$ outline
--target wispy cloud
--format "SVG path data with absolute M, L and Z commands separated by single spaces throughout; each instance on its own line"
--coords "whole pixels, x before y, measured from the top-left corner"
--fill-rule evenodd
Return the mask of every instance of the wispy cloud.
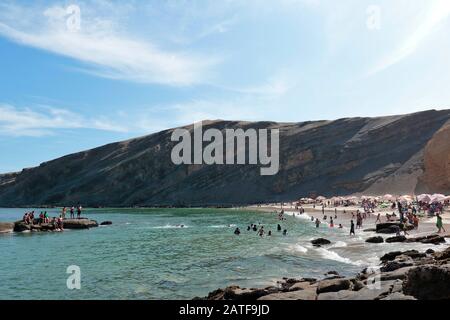
M 67 110 L 63 109 L 46 106 L 41 106 L 38 108 L 19 108 L 5 104 L 0 104 L 0 135 L 9 136 L 26 136 L 39 137 L 54 134 L 56 130 L 81 128 L 115 132 L 127 132 L 128 129 L 111 121 L 104 117 L 99 117 L 91 119 Z
M 82 69 L 95 75 L 108 78 L 125 80 L 142 83 L 152 83 L 168 85 L 181 86 L 207 82 L 210 75 L 210 70 L 220 59 L 212 57 L 205 57 L 198 54 L 188 52 L 164 50 L 148 40 L 144 40 L 116 30 L 123 30 L 123 28 L 117 28 L 117 22 L 112 18 L 100 19 L 95 13 L 91 14 L 93 7 L 81 12 L 81 30 L 74 32 L 68 29 L 66 8 L 58 6 L 51 7 L 40 11 L 35 8 L 27 9 L 13 5 L 1 7 L 2 12 L 0 16 L 0 35 L 20 44 L 44 50 L 74 59 L 84 63 Z M 19 23 L 25 19 L 32 19 L 25 26 Z M 27 10 L 34 10 L 38 13 L 33 17 Z
M 450 1 L 446 0 L 437 0 L 432 2 L 428 13 L 421 24 L 401 43 L 399 47 L 386 57 L 381 60 L 377 65 L 370 70 L 368 74 L 372 75 L 382 71 L 400 62 L 414 53 L 423 44 L 427 37 L 431 35 L 437 28 L 442 21 L 449 17 L 450 13 Z

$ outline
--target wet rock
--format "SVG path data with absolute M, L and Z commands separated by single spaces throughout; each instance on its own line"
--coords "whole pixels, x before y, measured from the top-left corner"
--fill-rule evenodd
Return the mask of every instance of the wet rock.
M 405 267 L 389 272 L 385 272 L 380 274 L 380 279 L 381 281 L 394 280 L 402 280 L 406 279 L 406 274 L 413 268 L 415 268 L 412 266 L 408 266 L 410 267 Z
M 412 296 L 409 296 L 404 294 L 400 292 L 394 292 L 396 293 L 392 293 L 385 297 L 379 300 L 395 300 L 399 301 L 406 300 L 418 300 Z
M 389 234 L 390 233 L 395 233 L 400 229 L 400 223 L 392 222 L 388 222 L 386 223 L 380 223 L 376 225 L 376 232 L 379 233 Z
M 322 293 L 331 292 L 335 292 L 343 290 L 347 290 L 351 288 L 352 282 L 348 279 L 331 279 L 327 280 L 324 280 L 320 281 L 317 288 L 317 292 L 318 294 Z
M 317 283 L 303 282 L 298 282 L 289 288 L 289 291 L 305 290 L 312 289 L 316 289 L 318 285 Z
M 376 232 L 376 228 L 367 228 L 369 229 L 364 229 L 363 232 Z
M 445 251 L 441 252 L 434 253 L 433 255 L 436 260 L 443 260 L 450 259 L 450 248 L 447 248 Z
M 314 287 L 313 289 L 301 290 L 289 292 L 276 293 L 263 296 L 257 299 L 260 300 L 316 300 L 317 294 L 316 295 L 316 290 Z
M 391 237 L 386 239 L 386 242 L 389 243 L 404 242 L 408 239 L 404 236 L 394 236 L 396 237 Z
M 437 300 L 450 299 L 450 265 L 439 266 L 429 265 L 417 267 L 408 272 L 407 277 L 403 285 L 403 292 L 407 295 L 413 296 L 420 300 Z
M 339 273 L 336 271 L 330 271 L 325 274 L 327 276 L 331 275 L 335 275 L 339 276 Z
M 432 235 L 420 237 L 411 238 L 407 239 L 407 242 L 419 242 L 425 244 L 433 244 L 437 245 L 443 243 L 445 243 L 445 238 L 442 236 L 435 234 L 436 235 Z
M 391 252 L 387 253 L 380 258 L 381 261 L 386 262 L 384 261 L 389 261 L 393 260 L 398 256 L 402 254 L 402 252 L 400 251 L 393 251 L 395 252 Z
M 9 233 L 13 232 L 14 228 L 14 223 L 10 223 L 0 222 L 0 234 L 3 233 Z
M 317 296 L 317 300 L 333 300 L 331 301 L 338 300 L 356 300 L 357 295 L 358 297 L 358 292 L 347 290 L 340 290 L 342 291 L 334 292 L 330 292 L 322 293 Z
M 428 249 L 428 251 L 427 249 L 425 253 L 428 254 L 432 254 L 436 252 L 432 249 Z
M 377 236 L 375 237 L 371 237 L 366 240 L 367 243 L 383 243 L 384 241 L 384 240 L 381 236 Z
M 31 225 L 29 225 L 23 222 L 23 221 L 19 221 L 14 224 L 14 227 L 13 231 L 16 232 L 22 232 L 31 231 Z
M 331 241 L 328 240 L 323 238 L 320 238 L 316 239 L 311 241 L 311 242 L 314 246 L 318 246 L 327 245 L 331 244 Z
M 67 220 L 63 220 L 63 225 L 64 229 L 88 229 L 94 227 L 98 227 L 98 223 L 94 220 L 84 219 L 65 219 Z
M 403 262 L 394 261 L 390 261 L 385 264 L 385 266 L 381 267 L 380 270 L 382 272 L 389 272 L 406 267 L 409 267 L 413 265 L 413 263 Z
M 105 221 L 100 224 L 101 226 L 112 225 L 112 222 L 110 221 Z

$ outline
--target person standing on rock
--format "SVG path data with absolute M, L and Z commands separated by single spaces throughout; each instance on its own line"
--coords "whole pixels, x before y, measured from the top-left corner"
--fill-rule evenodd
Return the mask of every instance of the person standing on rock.
M 73 219 L 74 219 L 74 212 L 75 208 L 72 206 L 70 210 L 70 218 Z
M 77 208 L 77 219 L 80 219 L 81 217 L 82 208 L 80 204 Z
M 62 210 L 61 218 L 64 219 L 65 219 L 66 213 L 66 207 L 63 207 Z
M 353 220 L 351 220 L 350 233 L 351 237 L 353 235 L 354 237 L 355 233 L 355 226 Z
M 438 229 L 438 233 L 441 233 L 441 231 L 447 232 L 446 231 L 443 225 L 442 218 L 440 214 L 436 213 L 437 221 L 436 225 Z

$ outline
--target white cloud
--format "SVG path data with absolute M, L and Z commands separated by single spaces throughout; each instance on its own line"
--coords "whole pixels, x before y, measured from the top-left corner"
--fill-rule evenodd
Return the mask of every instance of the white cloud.
M 38 107 L 39 111 L 33 110 L 29 108 L 17 108 L 13 106 L 5 104 L 0 104 L 0 135 L 11 136 L 31 136 L 36 137 L 54 134 L 55 130 L 66 129 L 75 129 L 80 128 L 102 130 L 102 131 L 127 132 L 128 129 L 120 125 L 114 123 L 103 117 L 99 117 L 95 119 L 90 119 L 70 111 L 62 109 L 45 106 Z
M 99 76 L 142 83 L 152 83 L 168 85 L 181 86 L 207 82 L 210 75 L 210 68 L 218 63 L 219 59 L 186 52 L 163 50 L 153 43 L 138 38 L 116 30 L 122 30 L 114 19 L 106 19 L 90 13 L 91 8 L 81 11 L 81 29 L 76 33 L 67 28 L 67 16 L 65 8 L 57 6 L 45 9 L 43 13 L 37 14 L 34 20 L 26 9 L 10 5 L 1 7 L 0 22 L 0 35 L 20 44 L 48 51 L 60 55 L 75 59 L 85 64 L 85 71 Z M 19 23 L 25 17 L 32 20 L 25 26 Z
M 369 71 L 369 75 L 372 75 L 382 71 L 400 62 L 414 53 L 421 46 L 428 36 L 429 36 L 436 30 L 440 23 L 450 15 L 450 1 L 446 0 L 437 0 L 432 2 L 432 4 L 428 13 L 421 24 L 403 41 L 399 47 L 388 56 L 383 59 L 374 67 Z

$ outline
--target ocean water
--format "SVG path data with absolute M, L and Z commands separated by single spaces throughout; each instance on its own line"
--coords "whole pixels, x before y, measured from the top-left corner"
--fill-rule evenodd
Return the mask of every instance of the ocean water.
M 421 251 L 434 246 L 411 244 L 397 244 L 367 245 L 363 240 L 372 234 L 362 233 L 351 239 L 347 234 L 348 230 L 331 229 L 324 224 L 317 230 L 307 216 L 297 217 L 289 216 L 280 224 L 289 231 L 287 237 L 276 231 L 276 227 L 279 222 L 276 214 L 233 209 L 87 209 L 84 215 L 99 222 L 110 220 L 114 225 L 84 230 L 69 230 L 57 233 L 0 234 L 0 299 L 190 299 L 196 296 L 206 296 L 210 291 L 233 284 L 245 287 L 257 287 L 275 284 L 282 277 L 312 277 L 321 278 L 326 271 L 334 270 L 343 275 L 353 276 L 367 265 L 376 265 L 381 254 L 389 251 L 415 248 Z M 81 268 L 81 290 L 68 290 L 66 283 L 68 277 L 67 268 L 73 264 Z M 24 209 L 0 209 L 0 221 L 15 221 L 21 219 Z M 255 232 L 246 230 L 251 223 L 260 223 L 273 233 L 272 237 L 259 237 Z M 334 243 L 324 248 L 311 247 L 310 240 L 318 237 L 325 237 Z M 242 231 L 241 236 L 235 236 L 233 232 L 237 225 Z M 47 210 L 52 215 L 57 215 L 57 209 Z

